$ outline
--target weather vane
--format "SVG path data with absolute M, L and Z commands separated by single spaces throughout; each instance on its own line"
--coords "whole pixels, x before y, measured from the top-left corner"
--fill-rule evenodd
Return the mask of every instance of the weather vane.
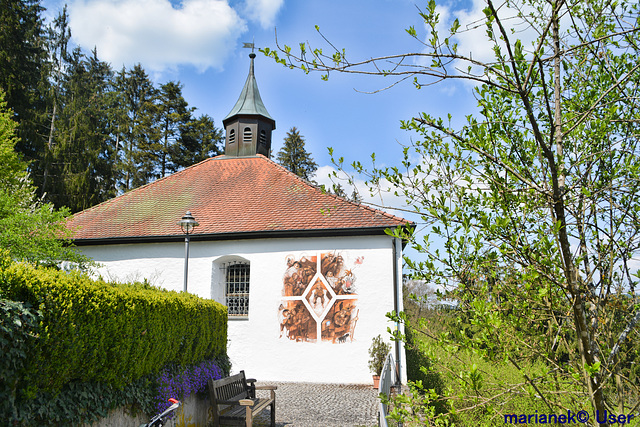
M 252 49 L 252 53 L 254 53 L 255 45 L 254 40 L 250 43 L 244 42 L 243 44 L 243 48 L 250 48 Z

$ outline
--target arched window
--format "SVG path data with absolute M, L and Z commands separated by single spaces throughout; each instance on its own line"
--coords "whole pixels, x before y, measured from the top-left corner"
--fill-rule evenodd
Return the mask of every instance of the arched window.
M 229 255 L 220 257 L 212 262 L 211 291 L 211 298 L 220 303 L 228 307 L 228 318 L 236 320 L 248 319 L 249 311 L 250 262 L 250 261 L 241 257 L 233 255 Z
M 243 138 L 243 142 L 246 143 L 251 143 L 252 139 L 252 135 L 251 128 L 249 127 L 245 127 L 244 129 Z
M 249 312 L 249 294 L 250 272 L 250 266 L 248 262 L 233 261 L 225 264 L 223 268 L 225 269 L 225 284 L 226 304 L 228 308 L 228 317 L 247 317 Z
M 235 141 L 235 129 L 231 129 L 229 132 L 228 139 L 229 144 L 233 144 Z
M 261 130 L 260 135 L 259 143 L 262 145 L 266 146 L 267 142 L 266 138 L 266 134 L 265 130 Z

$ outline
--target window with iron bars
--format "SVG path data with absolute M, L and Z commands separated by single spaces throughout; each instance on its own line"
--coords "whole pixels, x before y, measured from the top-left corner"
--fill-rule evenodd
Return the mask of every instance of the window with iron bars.
M 226 302 L 229 317 L 247 317 L 249 308 L 249 294 L 250 272 L 250 266 L 248 262 L 229 262 L 225 266 Z

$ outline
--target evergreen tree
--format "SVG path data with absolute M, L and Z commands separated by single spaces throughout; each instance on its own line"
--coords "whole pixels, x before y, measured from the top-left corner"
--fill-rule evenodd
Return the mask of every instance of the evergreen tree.
M 334 183 L 331 189 L 327 190 L 329 194 L 333 194 L 339 197 L 345 198 L 346 200 L 347 196 L 343 186 L 339 183 Z
M 182 94 L 182 85 L 178 82 L 169 82 L 161 86 L 158 94 L 157 107 L 157 115 L 156 122 L 158 138 L 149 148 L 146 155 L 154 159 L 159 177 L 165 177 L 168 173 L 177 171 L 179 167 L 175 162 L 172 154 L 179 153 L 183 148 L 183 133 L 191 119 L 191 114 L 194 108 L 189 108 L 187 103 Z
M 349 200 L 356 203 L 362 203 L 362 196 L 358 193 L 357 189 L 354 188 L 351 195 L 348 199 Z
M 193 107 L 189 107 L 182 94 L 182 85 L 178 82 L 169 82 L 160 86 L 153 103 L 149 107 L 142 126 L 148 133 L 146 138 L 140 140 L 138 147 L 138 158 L 146 176 L 155 179 L 163 177 L 210 157 L 220 153 L 223 139 L 221 130 L 216 128 L 212 119 L 207 114 L 196 119 L 192 118 Z
M 157 91 L 142 66 L 138 64 L 128 71 L 122 70 L 116 77 L 115 83 L 118 94 L 118 105 L 120 109 L 118 116 L 116 146 L 118 153 L 117 170 L 119 185 L 119 190 L 127 191 L 152 181 L 155 177 L 154 157 L 145 154 L 144 149 L 149 147 L 153 141 L 158 139 L 157 131 L 154 127 L 154 118 L 156 114 L 156 105 Z
M 56 143 L 55 133 L 56 131 L 56 124 L 61 107 L 62 86 L 65 78 L 68 61 L 68 55 L 67 50 L 71 34 L 68 24 L 68 18 L 66 5 L 63 10 L 53 22 L 51 26 L 47 29 L 48 37 L 47 45 L 49 60 L 49 79 L 50 83 L 48 101 L 48 109 L 50 112 L 47 142 L 44 146 L 40 158 L 40 168 L 43 174 L 42 179 L 39 183 L 39 192 L 43 197 L 47 197 L 54 193 L 55 179 L 51 179 L 55 160 L 53 154 L 53 150 Z
M 362 203 L 362 198 L 355 187 L 354 188 L 350 196 L 348 196 L 343 186 L 338 182 L 334 182 L 331 188 L 327 189 L 323 186 L 323 190 L 330 194 L 332 194 L 345 199 L 352 202 L 357 203 Z
M 172 156 L 173 165 L 178 169 L 190 166 L 211 157 L 222 154 L 223 150 L 223 134 L 221 129 L 215 127 L 214 121 L 209 115 L 203 115 L 190 121 L 181 129 L 181 145 L 175 147 Z
M 67 211 L 55 211 L 52 205 L 43 203 L 35 196 L 35 190 L 26 171 L 27 165 L 14 150 L 18 142 L 16 134 L 18 124 L 11 119 L 13 115 L 4 100 L 4 93 L 0 89 L 0 163 L 2 167 L 0 171 L 0 247 L 8 251 L 13 259 L 48 265 L 54 265 L 63 260 L 86 262 L 86 258 L 77 254 L 62 238 L 69 237 L 69 233 L 64 227 L 64 218 Z
M 40 14 L 42 10 L 39 0 L 3 0 L 0 4 L 0 89 L 4 90 L 6 102 L 13 113 L 18 124 L 17 133 L 19 137 L 16 148 L 19 152 L 23 153 L 28 161 L 38 160 L 47 136 L 42 130 L 46 128 L 46 99 L 44 95 L 48 94 L 47 69 L 47 54 L 45 48 L 45 32 Z M 32 171 L 37 178 L 40 174 L 40 164 L 36 161 L 31 164 Z
M 284 145 L 278 153 L 276 159 L 277 162 L 295 174 L 309 181 L 314 176 L 318 166 L 313 160 L 310 154 L 305 150 L 305 140 L 300 134 L 296 127 L 292 127 L 284 139 Z
M 48 136 L 39 161 L 43 175 L 39 185 L 39 193 L 58 208 L 65 206 L 75 212 L 99 203 L 115 195 L 113 173 L 113 131 L 108 113 L 113 109 L 112 70 L 108 64 L 100 61 L 95 50 L 87 57 L 78 46 L 71 53 L 69 43 L 71 33 L 68 24 L 68 16 L 65 7 L 48 30 L 48 49 L 50 61 L 49 76 L 50 87 L 48 100 L 50 114 L 48 125 Z
M 55 162 L 52 168 L 56 175 L 53 183 L 55 190 L 48 198 L 57 206 L 67 206 L 74 212 L 85 209 L 114 196 L 114 180 L 111 165 L 114 159 L 113 135 L 109 118 L 105 112 L 111 108 L 112 90 L 110 83 L 112 72 L 108 64 L 100 61 L 95 50 L 86 58 L 78 47 L 69 58 L 68 74 L 63 86 L 63 107 L 59 114 L 55 135 L 56 143 L 52 151 Z
M 156 88 L 140 64 L 128 70 L 124 69 L 115 75 L 108 64 L 100 61 L 95 50 L 89 55 L 69 45 L 71 35 L 66 6 L 48 28 L 43 27 L 41 0 L 5 0 L 0 3 L 0 90 L 4 89 L 7 102 L 18 125 L 17 130 L 16 150 L 24 155 L 39 196 L 56 207 L 66 206 L 75 212 L 101 202 L 119 193 L 139 186 L 221 153 L 222 131 L 216 128 L 212 118 L 205 115 L 195 118 L 191 115 L 196 108 L 189 107 L 182 94 L 180 82 L 170 82 Z

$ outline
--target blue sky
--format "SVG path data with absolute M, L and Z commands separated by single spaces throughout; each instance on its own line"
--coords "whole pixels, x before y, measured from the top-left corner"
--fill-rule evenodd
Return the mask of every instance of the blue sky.
M 426 1 L 397 0 L 148 0 L 67 0 L 73 42 L 88 51 L 96 47 L 99 58 L 110 63 L 114 71 L 140 62 L 157 84 L 173 80 L 183 83 L 183 94 L 196 113 L 210 115 L 218 126 L 234 105 L 245 81 L 249 66 L 248 49 L 242 48 L 244 42 L 255 42 L 256 47 L 275 48 L 275 29 L 280 43 L 297 47 L 300 42 L 309 42 L 312 47 L 330 48 L 316 31 L 315 26 L 338 48 L 345 48 L 350 60 L 404 52 L 420 52 L 422 46 L 404 31 L 413 25 L 420 34 L 425 35 L 424 26 L 416 7 L 425 7 Z M 327 83 L 317 74 L 306 75 L 298 70 L 291 70 L 258 53 L 256 60 L 256 76 L 262 98 L 277 127 L 273 136 L 274 154 L 278 151 L 288 130 L 295 125 L 306 140 L 306 147 L 320 167 L 316 179 L 319 183 L 329 183 L 326 176 L 331 170 L 327 147 L 333 147 L 336 156 L 343 156 L 346 161 L 359 160 L 365 163 L 375 151 L 378 165 L 399 165 L 403 146 L 418 137 L 400 129 L 400 120 L 410 118 L 423 111 L 445 117 L 449 112 L 459 124 L 475 107 L 470 85 L 463 83 L 445 83 L 417 90 L 410 82 L 404 82 L 388 90 L 374 94 L 361 93 L 379 90 L 394 82 L 390 78 L 332 74 Z M 455 1 L 444 2 L 439 8 L 444 21 L 450 20 L 453 10 L 473 23 L 482 9 L 479 0 Z M 42 0 L 50 19 L 58 14 L 65 2 L 57 0 Z M 460 45 L 479 56 L 484 48 L 475 37 L 467 37 Z M 382 202 L 386 205 L 397 205 L 401 200 L 389 197 Z M 401 212 L 405 218 L 417 220 Z M 381 204 L 379 198 L 370 201 Z
M 183 94 L 191 106 L 197 108 L 196 114 L 209 114 L 219 127 L 239 96 L 249 68 L 249 50 L 242 48 L 244 42 L 255 42 L 257 47 L 275 49 L 275 29 L 281 45 L 288 44 L 295 49 L 301 41 L 328 52 L 329 47 L 315 30 L 315 25 L 339 49 L 345 48 L 350 62 L 390 54 L 422 51 L 423 46 L 404 31 L 413 25 L 422 41 L 427 35 L 417 8 L 425 9 L 428 0 L 41 0 L 50 20 L 68 3 L 73 42 L 88 51 L 96 47 L 99 58 L 110 63 L 114 71 L 140 63 L 158 85 L 173 80 L 183 83 Z M 306 139 L 306 146 L 320 167 L 315 181 L 330 185 L 327 175 L 332 169 L 326 147 L 333 147 L 335 155 L 344 157 L 347 162 L 359 160 L 367 165 L 371 153 L 375 151 L 378 165 L 399 165 L 403 147 L 419 137 L 400 129 L 400 121 L 424 112 L 443 117 L 452 114 L 454 124 L 460 125 L 476 108 L 471 84 L 460 81 L 443 83 L 417 90 L 410 82 L 404 82 L 386 91 L 374 94 L 361 93 L 379 90 L 393 83 L 391 79 L 333 73 L 328 82 L 322 81 L 319 74 L 306 75 L 298 70 L 290 70 L 259 53 L 256 62 L 256 75 L 262 98 L 277 127 L 273 136 L 274 154 L 278 151 L 287 132 L 294 125 Z M 473 59 L 489 61 L 492 57 L 491 46 L 486 40 L 482 26 L 484 0 L 439 0 L 437 9 L 442 19 L 442 35 L 456 16 L 464 30 L 456 36 L 460 54 L 471 54 Z M 389 207 L 401 205 L 403 201 L 393 196 L 385 196 L 383 202 L 361 191 L 365 201 Z M 535 32 L 515 26 L 514 30 L 525 46 L 537 38 Z M 419 218 L 407 212 L 389 211 L 419 223 Z M 420 257 L 409 250 L 409 256 Z
M 280 42 L 295 47 L 304 40 L 314 46 L 328 48 L 315 29 L 316 24 L 338 48 L 345 48 L 351 60 L 399 52 L 419 51 L 421 46 L 404 31 L 411 25 L 420 28 L 422 24 L 416 8 L 424 3 L 407 0 L 248 0 L 244 1 L 190 0 L 69 0 L 68 5 L 73 41 L 88 51 L 97 46 L 98 56 L 117 70 L 140 62 L 157 84 L 176 79 L 183 84 L 183 93 L 190 105 L 197 108 L 196 114 L 207 114 L 213 117 L 218 127 L 237 100 L 249 68 L 248 49 L 242 49 L 243 42 L 255 42 L 257 47 L 275 47 L 275 28 Z M 290 127 L 296 126 L 306 139 L 307 147 L 319 165 L 329 165 L 328 146 L 347 159 L 366 159 L 372 151 L 385 163 L 396 164 L 401 154 L 400 144 L 408 143 L 411 135 L 399 129 L 399 122 L 422 111 L 445 115 L 450 112 L 460 117 L 474 106 L 469 87 L 462 84 L 448 84 L 417 90 L 408 81 L 378 94 L 365 94 L 356 91 L 374 91 L 392 83 L 392 79 L 333 74 L 328 82 L 321 81 L 319 74 L 307 74 L 286 68 L 259 54 L 256 60 L 256 74 L 263 101 L 278 126 L 273 137 L 276 152 Z M 56 0 L 44 0 L 49 16 L 55 16 L 65 2 Z

